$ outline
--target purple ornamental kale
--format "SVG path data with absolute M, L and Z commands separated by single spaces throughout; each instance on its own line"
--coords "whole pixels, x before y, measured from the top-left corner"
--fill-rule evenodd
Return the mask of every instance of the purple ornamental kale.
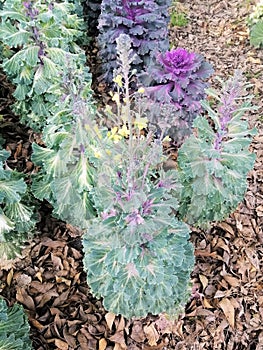
M 168 103 L 173 104 L 175 108 L 183 119 L 188 115 L 196 115 L 201 109 L 200 101 L 205 98 L 205 90 L 209 85 L 203 81 L 211 76 L 213 69 L 211 65 L 205 61 L 201 55 L 195 53 L 191 53 L 181 47 L 167 52 L 158 56 L 156 64 L 148 69 L 148 82 L 146 91 L 148 95 L 152 100 L 163 103 Z
M 98 26 L 100 33 L 98 37 L 98 42 L 100 50 L 100 55 L 102 62 L 102 68 L 103 74 L 101 78 L 111 83 L 113 70 L 117 67 L 116 39 L 122 34 L 126 34 L 130 36 L 133 50 L 137 55 L 132 68 L 136 68 L 139 72 L 148 66 L 157 53 L 164 52 L 169 48 L 168 31 L 169 14 L 168 9 L 171 1 L 163 0 L 102 0 L 100 17 Z

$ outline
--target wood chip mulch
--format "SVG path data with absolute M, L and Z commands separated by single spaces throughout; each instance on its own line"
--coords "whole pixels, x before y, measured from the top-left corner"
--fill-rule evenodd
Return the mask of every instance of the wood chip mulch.
M 208 231 L 195 230 L 192 234 L 191 239 L 195 246 L 196 265 L 192 275 L 193 289 L 192 297 L 184 311 L 175 322 L 169 322 L 163 315 L 155 316 L 149 315 L 145 318 L 129 321 L 120 316 L 115 316 L 104 309 L 101 301 L 93 298 L 86 283 L 82 262 L 81 232 L 71 226 L 52 218 L 47 204 L 40 209 L 42 219 L 38 227 L 39 234 L 25 248 L 24 257 L 12 265 L 0 271 L 0 294 L 12 305 L 16 300 L 24 306 L 30 320 L 33 348 L 39 350 L 49 349 L 72 350 L 170 350 L 263 350 L 263 123 L 262 112 L 263 68 L 262 63 L 263 51 L 249 46 L 248 32 L 245 20 L 251 10 L 252 1 L 231 1 L 196 0 L 191 2 L 181 1 L 178 5 L 186 14 L 189 20 L 188 26 L 181 28 L 174 27 L 170 29 L 171 40 L 173 44 L 201 54 L 215 67 L 216 74 L 224 78 L 233 73 L 236 68 L 240 68 L 253 85 L 254 103 L 260 108 L 248 115 L 252 127 L 257 125 L 258 133 L 253 142 L 251 149 L 258 156 L 255 165 L 248 178 L 249 185 L 246 197 L 235 212 L 226 221 L 216 224 Z M 0 127 L 7 139 L 6 148 L 12 151 L 11 165 L 30 173 L 30 130 L 24 129 L 19 124 L 10 111 L 11 91 L 3 75 L 1 75 L 0 113 L 5 117 Z

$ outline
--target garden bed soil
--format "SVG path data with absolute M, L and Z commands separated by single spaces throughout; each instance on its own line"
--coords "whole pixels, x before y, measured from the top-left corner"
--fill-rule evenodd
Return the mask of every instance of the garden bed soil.
M 164 315 L 146 317 L 130 321 L 107 312 L 103 307 L 101 300 L 97 300 L 90 294 L 82 264 L 81 232 L 75 228 L 51 217 L 51 209 L 47 203 L 40 208 L 41 218 L 36 237 L 25 247 L 23 259 L 19 259 L 0 271 L 0 294 L 12 305 L 16 300 L 23 305 L 29 317 L 33 347 L 38 350 L 51 349 L 71 350 L 75 349 L 90 350 L 153 350 L 157 349 L 196 350 L 263 350 L 263 344 L 263 128 L 262 107 L 263 71 L 262 63 L 263 51 L 250 46 L 246 24 L 246 19 L 251 10 L 251 1 L 226 1 L 196 0 L 190 3 L 184 2 L 179 3 L 179 11 L 185 11 L 189 20 L 188 25 L 182 28 L 176 27 L 170 28 L 171 44 L 202 54 L 215 67 L 215 74 L 225 79 L 238 68 L 243 70 L 245 75 L 253 85 L 254 103 L 260 108 L 248 115 L 251 126 L 257 126 L 258 132 L 254 139 L 251 149 L 258 156 L 255 165 L 248 177 L 248 189 L 244 200 L 230 217 L 223 222 L 215 224 L 208 231 L 194 230 L 190 238 L 195 247 L 196 264 L 192 275 L 193 291 L 191 299 L 175 322 L 169 322 Z M 26 173 L 34 171 L 34 167 L 30 159 L 30 147 L 32 140 L 40 140 L 40 136 L 21 126 L 10 110 L 12 88 L 2 73 L 0 111 L 4 118 L 0 126 L 6 140 L 6 148 L 13 152 L 8 165 Z

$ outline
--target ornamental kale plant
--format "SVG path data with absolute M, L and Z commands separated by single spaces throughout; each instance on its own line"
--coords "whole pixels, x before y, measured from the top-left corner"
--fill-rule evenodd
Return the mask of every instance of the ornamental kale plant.
M 251 142 L 251 136 L 256 134 L 256 129 L 249 130 L 247 121 L 242 118 L 245 111 L 251 110 L 251 96 L 244 93 L 248 86 L 244 82 L 240 72 L 236 72 L 235 76 L 225 83 L 221 81 L 222 85 L 222 91 L 218 92 L 210 90 L 210 94 L 215 98 L 218 104 L 217 109 L 213 109 L 206 100 L 200 103 L 208 113 L 210 122 L 203 116 L 198 116 L 193 123 L 197 135 L 193 135 L 187 139 L 179 150 L 178 161 L 180 180 L 182 184 L 182 189 L 179 200 L 180 206 L 180 217 L 195 226 L 205 226 L 207 222 L 223 220 L 232 212 L 243 199 L 247 186 L 247 174 L 253 167 L 255 155 L 250 153 L 248 149 Z
M 178 209 L 178 204 L 173 194 L 178 188 L 176 171 L 164 172 L 162 165 L 164 159 L 161 139 L 154 139 L 152 134 L 143 135 L 142 131 L 147 125 L 147 120 L 133 104 L 135 96 L 129 94 L 131 64 L 134 57 L 129 36 L 121 34 L 117 41 L 118 60 L 120 68 L 114 80 L 119 88 L 119 93 L 112 95 L 117 105 L 117 114 L 108 108 L 108 115 L 116 118 L 113 129 L 100 135 L 101 146 L 94 150 L 93 163 L 96 173 L 91 194 L 98 217 L 92 220 L 83 237 L 84 255 L 84 266 L 87 273 L 87 280 L 93 294 L 98 297 L 103 297 L 103 302 L 107 310 L 127 317 L 144 316 L 149 312 L 155 314 L 166 312 L 172 316 L 177 314 L 187 301 L 190 294 L 189 281 L 194 262 L 193 247 L 189 241 L 189 227 L 183 222 L 178 220 L 174 214 Z
M 90 87 L 86 83 L 85 74 L 89 74 L 84 67 L 81 68 L 77 66 L 75 60 L 68 62 L 68 66 L 64 67 L 64 73 L 61 77 L 62 84 L 54 85 L 52 91 L 57 100 L 52 109 L 52 114 L 48 119 L 48 125 L 44 128 L 42 136 L 45 146 L 36 144 L 32 145 L 33 150 L 32 159 L 35 164 L 40 166 L 40 170 L 33 178 L 32 191 L 36 198 L 40 200 L 46 199 L 54 207 L 53 215 L 83 229 L 87 227 L 88 221 L 94 214 L 93 207 L 89 196 L 89 192 L 92 187 L 93 179 L 93 170 L 89 163 L 87 156 L 87 152 L 92 146 L 92 141 L 89 134 L 93 121 L 95 110 L 89 99 L 90 91 Z
M 201 110 L 201 105 L 200 101 L 205 98 L 205 89 L 209 86 L 205 81 L 210 77 L 213 72 L 212 66 L 199 54 L 189 52 L 181 48 L 177 48 L 159 55 L 155 64 L 149 67 L 146 74 L 140 76 L 141 83 L 146 87 L 146 94 L 153 102 L 149 109 L 149 115 L 150 123 L 157 125 L 165 122 L 165 125 L 170 127 L 169 134 L 180 144 L 185 136 L 190 134 L 193 120 L 198 115 Z
M 102 62 L 103 78 L 108 82 L 112 82 L 113 71 L 117 66 L 116 40 L 120 34 L 126 34 L 130 36 L 132 48 L 137 55 L 132 64 L 132 68 L 136 68 L 138 72 L 146 68 L 158 52 L 163 52 L 169 49 L 168 31 L 169 15 L 168 9 L 171 1 L 159 0 L 133 0 L 129 1 L 125 0 L 103 0 L 101 6 L 101 12 L 98 26 L 100 33 L 98 37 L 98 41 L 100 50 L 100 55 Z
M 249 17 L 247 22 L 248 22 L 249 27 L 250 41 L 251 45 L 252 45 L 258 48 L 263 46 L 263 0 L 259 1 L 257 5 L 255 6 L 253 11 Z
M 74 4 L 67 1 L 59 2 L 54 2 L 50 0 L 44 2 L 39 0 L 35 1 L 30 1 L 6 0 L 3 9 L 1 12 L 2 21 L 0 25 L 0 37 L 3 43 L 13 49 L 12 55 L 4 59 L 2 67 L 16 87 L 14 94 L 17 101 L 14 105 L 14 111 L 21 116 L 21 122 L 39 131 L 45 126 L 52 107 L 56 100 L 56 96 L 50 91 L 53 85 L 58 83 L 61 76 L 62 67 L 66 65 L 68 60 L 74 60 L 80 66 L 84 65 L 86 60 L 84 52 L 74 43 L 82 33 L 81 31 L 83 23 L 74 13 L 75 9 Z
M 32 346 L 31 341 L 29 337 L 29 332 L 30 328 L 28 323 L 27 318 L 21 305 L 16 304 L 12 307 L 8 308 L 4 299 L 0 297 L 0 350 L 31 350 Z
M 0 258 L 1 256 L 0 263 L 8 259 L 14 258 L 16 254 L 18 254 L 22 244 L 28 238 L 34 227 L 36 222 L 34 215 L 34 208 L 30 202 L 29 196 L 27 192 L 27 186 L 21 174 L 8 168 L 6 161 L 10 153 L 2 149 L 0 151 Z

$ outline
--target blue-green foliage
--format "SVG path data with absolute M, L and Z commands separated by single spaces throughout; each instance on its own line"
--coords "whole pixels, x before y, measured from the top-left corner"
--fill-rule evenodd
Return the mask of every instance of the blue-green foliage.
M 83 21 L 74 14 L 75 9 L 74 4 L 67 2 L 69 1 L 55 2 L 49 0 L 45 2 L 39 1 L 32 1 L 6 0 L 3 10 L 1 12 L 2 21 L 0 27 L 0 38 L 2 42 L 12 48 L 13 52 L 12 56 L 4 59 L 2 66 L 7 75 L 16 86 L 14 96 L 17 101 L 14 105 L 14 111 L 21 117 L 21 122 L 26 124 L 37 130 L 41 130 L 46 124 L 51 108 L 56 101 L 57 96 L 52 93 L 53 85 L 61 83 L 62 73 L 68 61 L 74 60 L 77 65 L 82 67 L 85 63 L 86 58 L 84 52 L 75 43 L 78 38 L 82 35 Z
M 203 107 L 207 111 L 212 124 L 203 116 L 196 117 L 193 125 L 196 130 L 196 134 L 189 137 L 180 149 L 178 157 L 179 173 L 182 185 L 182 190 L 180 196 L 180 215 L 188 223 L 195 226 L 203 226 L 212 221 L 220 221 L 229 215 L 243 199 L 247 186 L 247 174 L 253 167 L 255 156 L 248 149 L 251 142 L 251 136 L 255 134 L 255 129 L 249 130 L 248 122 L 242 119 L 244 112 L 252 109 L 250 102 L 252 96 L 244 95 L 244 85 L 241 74 L 237 72 L 234 77 L 225 83 L 221 92 L 210 91 L 218 104 L 217 109 L 213 109 L 206 100 L 202 103 Z
M 250 41 L 251 45 L 256 46 L 254 47 L 259 48 L 263 46 L 263 1 L 261 0 L 254 8 L 253 12 L 252 12 L 247 21 L 249 26 Z
M 29 330 L 30 330 L 28 322 L 22 306 L 16 304 L 12 307 L 8 308 L 3 298 L 0 298 L 0 350 L 32 350 L 31 341 L 29 335 Z
M 103 78 L 108 82 L 112 81 L 113 70 L 117 67 L 116 39 L 122 34 L 126 34 L 130 36 L 132 44 L 132 48 L 137 55 L 136 59 L 133 63 L 133 67 L 140 71 L 145 69 L 158 52 L 163 52 L 169 49 L 168 30 L 169 15 L 168 10 L 171 1 L 159 0 L 134 0 L 130 1 L 124 0 L 103 0 L 101 6 L 101 13 L 99 19 L 99 23 L 98 27 L 100 32 L 98 39 L 100 53 L 100 57 L 102 61 Z
M 32 190 L 35 196 L 41 200 L 45 199 L 54 206 L 53 215 L 72 224 L 83 228 L 87 227 L 87 220 L 93 215 L 94 211 L 89 196 L 89 192 L 92 186 L 93 180 L 92 168 L 89 163 L 87 155 L 91 142 L 88 130 L 90 129 L 93 122 L 94 114 L 94 107 L 90 102 L 90 86 L 86 84 L 85 74 L 90 74 L 83 68 L 76 67 L 74 59 L 72 63 L 68 62 L 68 67 L 64 67 L 63 84 L 54 85 L 52 92 L 55 97 L 57 92 L 57 101 L 52 108 L 52 115 L 48 118 L 49 124 L 44 128 L 42 138 L 45 144 L 45 147 L 35 144 L 32 145 L 33 150 L 32 159 L 36 165 L 41 167 L 40 171 L 33 177 Z
M 30 202 L 27 190 L 27 186 L 21 175 L 17 172 L 7 168 L 5 165 L 5 161 L 9 156 L 9 152 L 2 149 L 0 151 L 0 260 L 3 260 L 13 258 L 19 251 L 20 246 L 25 239 L 28 238 L 29 234 L 33 229 L 36 222 L 33 214 L 34 208 Z
M 164 160 L 162 144 L 162 139 L 154 140 L 150 132 L 146 137 L 139 135 L 147 120 L 141 116 L 139 110 L 130 108 L 133 99 L 129 94 L 129 77 L 132 54 L 128 35 L 122 35 L 118 40 L 118 53 L 121 66 L 118 77 L 122 77 L 124 87 L 120 95 L 124 94 L 126 100 L 119 108 L 119 113 L 116 117 L 116 124 L 120 127 L 115 127 L 109 132 L 100 136 L 101 145 L 99 158 L 93 157 L 95 172 L 93 188 L 90 193 L 97 212 L 97 218 L 92 220 L 83 238 L 84 254 L 84 266 L 87 273 L 87 281 L 94 295 L 102 297 L 105 307 L 116 314 L 120 313 L 129 318 L 135 316 L 146 316 L 148 312 L 155 314 L 166 312 L 171 316 L 175 316 L 184 305 L 190 294 L 189 281 L 194 262 L 193 249 L 192 245 L 189 241 L 189 228 L 185 223 L 178 221 L 174 215 L 178 208 L 178 203 L 173 194 L 178 190 L 178 184 L 176 171 L 164 172 L 161 165 Z M 122 82 L 117 77 L 118 84 L 122 87 Z

